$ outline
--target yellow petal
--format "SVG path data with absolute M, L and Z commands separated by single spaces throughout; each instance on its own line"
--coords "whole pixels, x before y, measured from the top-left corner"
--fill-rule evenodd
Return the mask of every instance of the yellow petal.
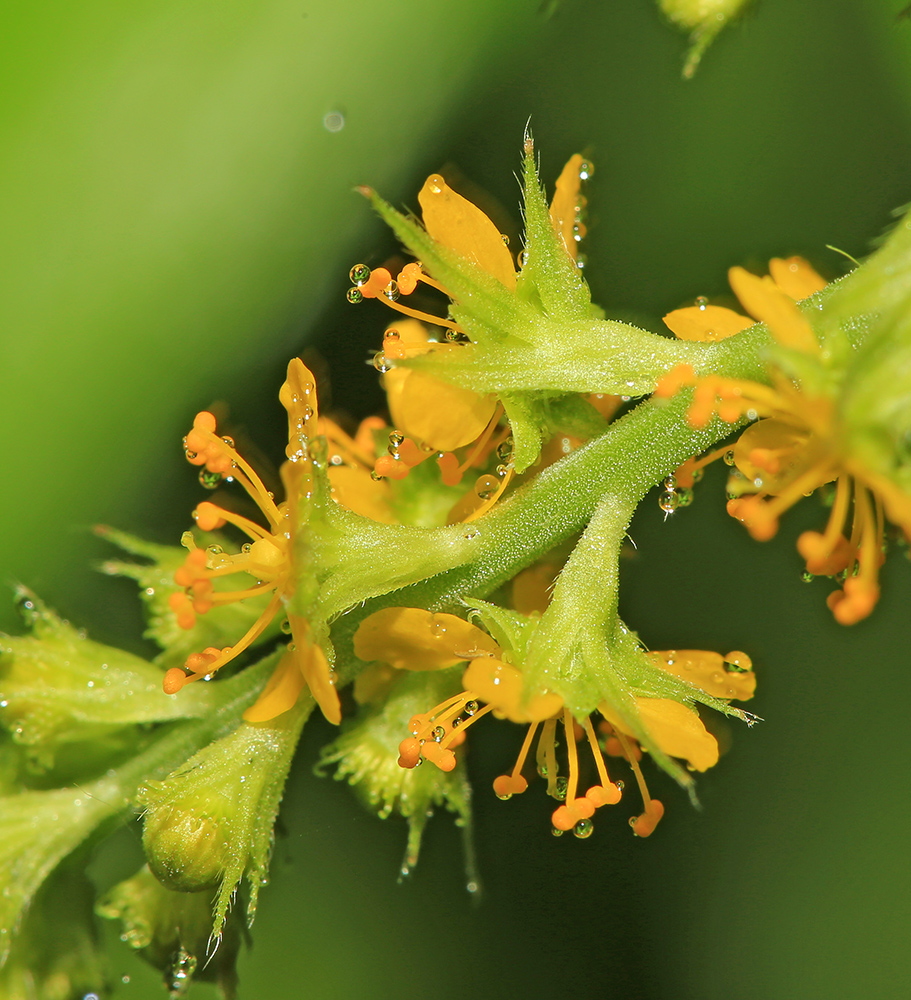
M 470 443 L 479 436 L 492 418 L 497 405 L 494 395 L 482 395 L 450 384 L 422 372 L 400 368 L 387 373 L 384 381 L 392 423 L 400 432 L 439 451 L 451 451 Z
M 341 707 L 336 689 L 331 680 L 331 674 L 328 661 L 321 647 L 315 643 L 295 641 L 294 655 L 298 666 L 312 694 L 327 720 L 337 726 L 341 721 Z M 290 616 L 293 630 L 295 623 L 295 616 Z
M 360 659 L 368 661 L 383 661 L 398 669 L 413 670 L 436 670 L 449 667 L 473 657 L 497 655 L 501 650 L 489 634 L 472 624 L 454 615 L 442 613 L 435 614 L 424 609 L 395 607 L 380 610 L 364 619 L 354 635 L 354 651 Z
M 580 154 L 574 154 L 566 164 L 556 183 L 554 196 L 550 206 L 549 213 L 556 232 L 560 236 L 567 251 L 574 261 L 577 259 L 578 246 L 573 233 L 578 211 L 582 207 L 581 196 L 581 179 L 580 172 L 584 159 Z
M 806 260 L 797 255 L 788 259 L 772 258 L 769 264 L 770 274 L 776 285 L 792 299 L 800 301 L 823 289 L 827 283 Z
M 652 652 L 649 657 L 662 669 L 698 687 L 713 697 L 744 701 L 753 697 L 756 685 L 756 679 L 750 659 L 744 652 L 732 652 L 725 658 L 714 652 L 698 650 L 673 650 Z M 725 663 L 734 664 L 738 669 L 732 671 L 726 668 Z
M 563 700 L 553 693 L 535 695 L 523 706 L 524 680 L 521 673 L 515 668 L 493 657 L 481 657 L 471 661 L 463 676 L 463 684 L 466 690 L 472 692 L 481 700 L 492 705 L 496 713 L 518 723 L 538 722 L 550 718 L 563 708 Z
M 342 506 L 356 513 L 381 523 L 392 524 L 397 523 L 389 505 L 389 497 L 390 491 L 388 483 L 375 481 L 367 469 L 353 466 L 330 466 L 328 472 L 332 498 Z
M 281 659 L 257 701 L 243 713 L 244 720 L 253 723 L 269 721 L 293 707 L 304 685 L 304 678 L 292 652 L 287 652 Z
M 678 339 L 690 341 L 721 341 L 755 324 L 751 318 L 724 307 L 708 305 L 702 308 L 695 306 L 674 310 L 663 317 L 663 321 Z
M 512 606 L 523 615 L 542 614 L 550 603 L 554 584 L 561 571 L 561 566 L 551 563 L 538 563 L 521 571 L 512 581 Z
M 819 460 L 819 450 L 813 447 L 813 439 L 810 432 L 773 418 L 767 418 L 751 425 L 743 432 L 733 447 L 735 466 L 752 483 L 760 479 L 762 491 L 777 496 L 811 465 Z M 837 477 L 828 474 L 829 464 L 820 465 L 821 477 L 818 486 Z
M 681 703 L 671 699 L 647 698 L 636 698 L 636 703 L 643 726 L 661 751 L 670 756 L 686 760 L 695 770 L 704 771 L 716 763 L 719 755 L 717 741 L 706 730 L 697 713 Z M 611 725 L 625 734 L 635 736 L 610 704 L 603 703 L 597 707 Z
M 783 346 L 810 354 L 819 354 L 820 347 L 812 328 L 793 301 L 767 276 L 759 277 L 739 267 L 733 267 L 728 272 L 730 285 L 747 312 L 768 326 L 773 337 Z
M 429 235 L 436 241 L 474 263 L 493 276 L 511 291 L 516 289 L 516 273 L 511 254 L 505 244 L 502 235 L 490 219 L 476 206 L 450 188 L 439 174 L 434 174 L 427 179 L 418 196 L 422 211 L 424 225 Z

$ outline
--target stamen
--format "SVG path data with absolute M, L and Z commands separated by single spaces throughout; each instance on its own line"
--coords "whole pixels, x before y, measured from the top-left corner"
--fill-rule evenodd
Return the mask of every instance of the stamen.
M 644 810 L 642 815 L 630 818 L 630 824 L 635 835 L 641 837 L 648 837 L 654 830 L 664 813 L 664 806 L 659 800 L 650 798 L 647 786 L 636 756 L 627 738 L 619 730 L 615 729 L 615 734 L 634 773 L 643 801 Z
M 500 775 L 493 781 L 493 790 L 500 800 L 507 800 L 515 794 L 520 794 L 526 790 L 529 782 L 520 774 L 532 744 L 534 736 L 540 723 L 533 723 L 529 726 L 515 765 L 509 775 Z

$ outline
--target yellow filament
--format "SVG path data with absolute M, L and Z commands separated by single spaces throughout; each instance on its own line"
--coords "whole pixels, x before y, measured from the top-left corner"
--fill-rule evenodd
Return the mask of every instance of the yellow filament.
M 643 801 L 645 811 L 647 812 L 651 802 L 651 798 L 646 784 L 634 752 L 627 739 L 623 733 L 614 726 L 614 733 L 620 743 L 626 757 L 634 773 Z
M 563 723 L 567 745 L 569 776 L 565 802 L 570 805 L 575 799 L 578 783 L 578 756 L 572 716 L 568 709 L 564 708 L 563 717 Z
M 529 725 L 528 729 L 517 759 L 511 774 L 512 779 L 518 777 L 523 767 L 528 754 L 535 734 L 540 723 L 536 722 Z
M 602 786 L 606 788 L 610 782 L 602 754 L 591 721 L 590 717 L 586 717 L 583 722 L 583 727 L 590 746 L 591 748 Z

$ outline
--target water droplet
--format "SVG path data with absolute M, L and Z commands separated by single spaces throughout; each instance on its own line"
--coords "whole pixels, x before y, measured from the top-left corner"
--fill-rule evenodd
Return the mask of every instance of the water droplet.
M 373 366 L 378 372 L 383 373 L 390 371 L 392 366 L 389 365 L 383 351 L 378 351 L 374 356 L 372 362 Z
M 551 832 L 554 837 L 561 837 L 565 831 L 559 829 L 553 826 Z
M 384 296 L 391 301 L 396 301 L 400 296 L 398 284 L 393 278 L 386 286 L 383 291 Z
M 513 797 L 513 793 L 507 793 L 501 794 L 497 793 L 497 798 L 502 801 L 508 801 Z
M 470 717 L 475 715 L 479 710 L 479 703 L 474 700 L 470 700 L 465 704 L 464 709 L 465 713 Z
M 358 263 L 351 268 L 349 272 L 349 279 L 355 286 L 359 286 L 367 282 L 371 273 L 371 269 L 366 265 L 362 263 Z
M 200 470 L 198 478 L 200 483 L 205 489 L 212 490 L 216 489 L 220 484 L 222 480 L 222 473 L 212 472 L 205 468 Z
M 179 995 L 185 991 L 197 967 L 197 958 L 182 947 L 175 955 L 169 968 L 168 987 L 173 994 Z
M 498 480 L 495 476 L 487 475 L 482 475 L 476 480 L 474 489 L 478 498 L 487 501 L 495 496 L 500 485 Z
M 348 303 L 357 304 L 363 300 L 363 293 L 356 287 L 352 287 L 347 291 L 346 296 Z
M 509 437 L 498 446 L 496 452 L 498 459 L 502 462 L 508 462 L 512 459 L 514 443 L 512 437 Z
M 618 780 L 614 782 L 614 783 L 618 790 L 622 792 L 625 788 L 625 784 L 622 780 Z
M 733 450 L 729 450 L 723 455 L 723 460 L 726 465 L 730 467 L 733 467 L 735 463 L 735 456 Z
M 580 163 L 579 170 L 579 178 L 584 181 L 589 179 L 594 174 L 594 166 L 590 161 L 584 160 Z
M 326 113 L 323 118 L 323 125 L 326 130 L 331 133 L 336 133 L 341 131 L 345 125 L 345 119 L 344 115 L 341 111 L 335 110 Z
M 444 191 L 445 182 L 441 176 L 435 174 L 428 178 L 427 185 L 429 191 L 433 194 L 440 194 Z
M 501 234 L 501 238 L 504 244 L 504 245 L 508 247 L 510 242 L 508 236 L 504 234 Z
M 703 480 L 704 470 L 700 468 L 701 469 L 695 469 L 692 473 L 692 479 L 694 484 Z
M 217 544 L 213 544 L 206 547 L 206 552 L 207 556 L 212 557 L 224 554 L 224 550 L 222 546 Z
M 801 576 L 802 581 L 805 583 L 812 583 L 816 576 L 808 571 L 804 571 Z
M 658 502 L 661 510 L 668 514 L 674 512 L 679 505 L 679 497 L 677 493 L 673 491 L 665 491 L 660 494 Z
M 677 491 L 678 503 L 678 507 L 687 507 L 691 505 L 694 495 L 692 489 L 688 488 L 681 488 Z
M 286 618 L 281 622 L 280 627 L 282 633 L 287 634 L 292 634 L 292 628 L 289 619 Z
M 395 340 L 400 340 L 400 334 L 398 330 L 393 328 L 385 330 L 384 339 Z
M 528 259 L 528 253 L 525 249 L 517 255 L 517 262 L 520 268 L 524 268 L 526 266 Z
M 574 826 L 573 831 L 576 838 L 583 839 L 587 839 L 593 833 L 594 825 L 591 819 L 582 819 Z
M 702 296 L 698 296 L 695 301 L 695 305 L 701 310 L 704 311 L 709 303 L 708 297 Z
M 553 793 L 553 797 L 561 801 L 565 801 L 568 784 L 568 779 L 565 777 L 558 777 L 555 782 L 555 788 Z
M 431 733 L 431 736 L 434 741 L 439 743 L 443 738 L 446 734 L 446 729 L 442 726 L 435 726 Z

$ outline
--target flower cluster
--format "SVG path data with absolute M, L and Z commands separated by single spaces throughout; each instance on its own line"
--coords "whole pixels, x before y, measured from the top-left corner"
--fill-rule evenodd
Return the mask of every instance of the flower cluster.
M 463 758 L 476 723 L 489 716 L 525 727 L 516 758 L 492 783 L 499 800 L 525 793 L 537 777 L 552 800 L 551 831 L 589 838 L 599 811 L 625 803 L 630 778 L 642 797 L 628 817 L 636 836 L 650 837 L 666 810 L 646 783 L 648 759 L 694 797 L 694 774 L 716 766 L 720 751 L 707 710 L 752 723 L 755 717 L 735 706 L 755 694 L 756 678 L 747 653 L 653 649 L 619 617 L 619 561 L 630 521 L 648 491 L 664 481 L 663 509 L 673 511 L 709 462 L 723 457 L 730 467 L 728 510 L 757 540 L 771 539 L 787 509 L 816 490 L 832 501 L 827 525 L 797 540 L 808 573 L 839 581 L 828 602 L 837 621 L 848 625 L 870 615 L 876 603 L 888 520 L 911 539 L 911 455 L 907 446 L 907 292 L 895 276 L 911 251 L 907 225 L 859 270 L 830 286 L 802 258 L 772 259 L 767 278 L 733 267 L 729 277 L 744 313 L 698 300 L 663 317 L 671 337 L 607 318 L 591 301 L 581 253 L 591 162 L 574 155 L 546 200 L 528 135 L 523 164 L 525 242 L 516 254 L 486 213 L 434 173 L 419 191 L 420 223 L 362 190 L 414 259 L 405 265 L 350 268 L 350 302 L 377 299 L 398 313 L 375 356 L 388 409 L 353 426 L 318 413 L 315 378 L 300 359 L 292 359 L 278 397 L 289 421 L 285 458 L 276 481 L 246 458 L 211 411 L 197 413 L 183 447 L 211 498 L 197 504 L 181 547 L 149 544 L 107 527 L 98 533 L 135 558 L 103 567 L 137 580 L 159 654 L 147 660 L 95 643 L 21 591 L 30 636 L 0 639 L 0 721 L 8 730 L 0 837 L 8 872 L 0 915 L 0 960 L 15 932 L 29 940 L 32 900 L 56 867 L 119 814 L 142 812 L 147 865 L 109 892 L 98 912 L 126 923 L 125 938 L 158 965 L 174 960 L 170 982 L 205 966 L 197 952 L 223 944 L 218 978 L 229 983 L 237 890 L 244 883 L 248 922 L 267 877 L 275 818 L 301 731 L 316 706 L 337 729 L 321 757 L 381 818 L 397 811 L 410 825 L 403 874 L 413 869 L 428 816 L 443 805 L 467 828 L 472 799 Z

